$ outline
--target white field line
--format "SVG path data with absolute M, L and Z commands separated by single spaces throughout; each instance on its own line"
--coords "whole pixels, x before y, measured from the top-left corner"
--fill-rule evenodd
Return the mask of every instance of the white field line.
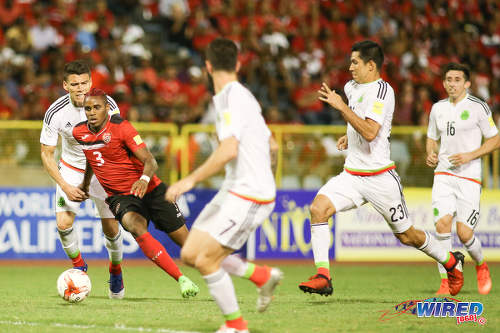
M 134 327 L 129 327 L 124 325 L 116 324 L 114 326 L 96 325 L 82 325 L 74 324 L 56 323 L 52 323 L 48 324 L 39 322 L 17 321 L 10 321 L 0 320 L 0 325 L 23 326 L 30 326 L 53 327 L 62 327 L 76 329 L 100 329 L 136 332 L 142 332 L 165 333 L 198 333 L 200 332 L 174 330 L 170 329 L 158 328 Z

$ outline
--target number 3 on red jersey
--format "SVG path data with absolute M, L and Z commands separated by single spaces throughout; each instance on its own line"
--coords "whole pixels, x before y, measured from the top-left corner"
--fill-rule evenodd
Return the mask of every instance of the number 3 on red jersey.
M 97 151 L 95 151 L 94 150 L 93 155 L 96 156 L 96 161 L 100 162 L 96 165 L 98 166 L 102 166 L 105 162 L 103 158 L 102 159 L 102 155 L 101 152 Z

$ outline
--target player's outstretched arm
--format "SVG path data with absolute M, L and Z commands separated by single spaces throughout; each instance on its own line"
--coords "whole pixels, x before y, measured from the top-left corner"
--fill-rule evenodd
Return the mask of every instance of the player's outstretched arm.
M 61 175 L 54 157 L 55 153 L 56 146 L 52 146 L 41 144 L 41 157 L 42 163 L 45 169 L 49 175 L 61 188 L 65 193 L 70 201 L 83 201 L 87 199 L 87 197 L 83 191 L 77 187 L 71 185 L 66 182 Z
M 498 148 L 500 138 L 498 134 L 494 136 L 486 139 L 485 139 L 484 143 L 477 149 L 471 152 L 461 153 L 453 155 L 449 157 L 449 161 L 456 167 L 467 163 L 473 160 L 481 157 L 492 152 L 493 151 Z
M 143 163 L 144 167 L 143 171 L 143 175 L 150 179 L 154 174 L 158 168 L 157 161 L 147 148 L 148 147 L 143 147 L 134 151 L 134 155 Z M 130 193 L 142 199 L 147 190 L 149 181 L 141 177 L 132 185 Z
M 352 125 L 359 134 L 366 140 L 370 142 L 375 139 L 381 127 L 381 125 L 375 121 L 369 118 L 363 119 L 356 115 L 343 100 L 341 96 L 334 91 L 329 88 L 327 84 L 323 82 L 321 89 L 317 92 L 320 94 L 319 99 L 322 101 L 327 103 L 331 106 L 339 111 L 345 120 L 347 122 Z
M 197 183 L 206 179 L 220 171 L 230 161 L 237 157 L 238 153 L 238 140 L 233 136 L 232 136 L 221 141 L 218 147 L 209 157 L 205 162 L 188 176 L 173 184 L 168 189 L 166 195 L 166 199 L 172 202 L 176 201 L 180 195 L 192 189 Z
M 426 161 L 427 166 L 432 167 L 436 167 L 438 163 L 438 152 L 439 150 L 437 141 L 427 137 L 426 142 L 426 150 L 427 154 Z

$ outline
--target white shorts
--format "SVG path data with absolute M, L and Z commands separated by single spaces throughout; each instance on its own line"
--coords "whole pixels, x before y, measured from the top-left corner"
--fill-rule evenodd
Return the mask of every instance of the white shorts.
M 432 190 L 432 203 L 434 219 L 435 224 L 441 218 L 446 215 L 451 215 L 457 222 L 461 222 L 467 225 L 472 229 L 476 227 L 479 220 L 481 185 L 470 180 L 448 175 L 435 175 Z
M 395 170 L 390 170 L 375 176 L 356 176 L 344 171 L 337 176 L 332 178 L 319 190 L 317 194 L 325 195 L 333 204 L 337 212 L 346 211 L 358 207 L 368 202 L 382 215 L 394 233 L 402 233 L 409 229 L 412 225 L 405 202 L 400 179 Z
M 222 245 L 229 248 L 236 250 L 240 249 L 245 243 L 252 232 L 270 215 L 274 208 L 275 203 L 262 204 L 241 198 L 224 190 L 220 190 L 216 195 L 205 207 L 201 212 L 195 221 L 192 227 L 208 233 Z
M 94 174 L 90 182 L 89 191 L 90 199 L 94 202 L 96 210 L 96 217 L 105 218 L 115 218 L 105 201 L 107 194 L 95 176 Z M 78 215 L 78 213 L 81 202 L 70 201 L 64 191 L 57 184 L 56 189 L 56 194 L 55 201 L 56 213 L 61 212 L 70 211 Z M 84 173 L 73 169 L 60 162 L 59 163 L 59 171 L 64 180 L 72 186 L 77 186 L 81 184 L 83 180 Z

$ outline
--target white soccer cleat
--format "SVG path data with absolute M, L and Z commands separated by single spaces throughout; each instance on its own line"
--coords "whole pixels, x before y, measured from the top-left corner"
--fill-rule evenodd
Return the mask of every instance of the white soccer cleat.
M 215 333 L 249 333 L 249 330 L 247 329 L 239 330 L 235 328 L 227 327 L 225 324 L 221 326 Z
M 272 268 L 270 274 L 270 278 L 262 287 L 258 288 L 258 293 L 259 295 L 257 301 L 257 312 L 264 312 L 272 301 L 274 291 L 277 286 L 283 278 L 284 276 L 283 272 L 277 268 Z
M 125 294 L 125 289 L 123 288 L 120 292 L 116 293 L 115 293 L 110 290 L 109 289 L 108 296 L 111 299 L 123 299 Z

